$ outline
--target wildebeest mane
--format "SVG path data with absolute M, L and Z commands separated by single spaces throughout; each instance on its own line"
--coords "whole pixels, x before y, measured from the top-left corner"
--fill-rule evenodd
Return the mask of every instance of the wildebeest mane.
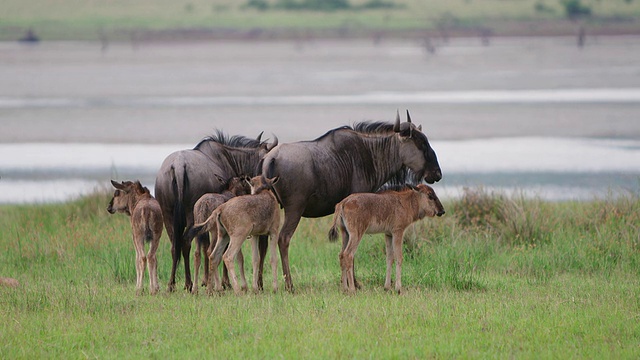
M 354 123 L 353 128 L 354 131 L 365 134 L 388 134 L 394 132 L 394 124 L 378 121 L 374 122 L 370 121 L 363 121 Z
M 264 143 L 257 140 L 240 135 L 236 135 L 230 136 L 226 134 L 221 130 L 216 130 L 214 134 L 206 137 L 201 140 L 194 148 L 196 151 L 203 144 L 210 141 L 218 143 L 229 147 L 242 148 L 257 148 Z

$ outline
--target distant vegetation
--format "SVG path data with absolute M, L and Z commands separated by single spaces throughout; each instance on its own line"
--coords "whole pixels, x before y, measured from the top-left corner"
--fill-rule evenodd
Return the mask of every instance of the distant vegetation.
M 411 37 L 447 33 L 453 36 L 475 36 L 480 32 L 496 35 L 555 35 L 576 33 L 575 21 L 579 20 L 589 24 L 589 33 L 640 33 L 640 1 L 627 0 L 350 0 L 140 0 L 133 2 L 119 2 L 107 1 L 79 2 L 71 0 L 56 1 L 55 6 L 50 3 L 33 0 L 3 0 L 0 5 L 0 40 L 15 40 L 24 37 L 29 28 L 43 41 L 60 39 L 93 40 L 140 40 L 161 38 L 179 40 L 185 38 L 209 39 L 218 37 L 255 38 L 269 38 L 305 36 L 328 37 L 384 36 Z
M 291 10 L 333 11 L 341 10 L 378 9 L 391 9 L 403 6 L 398 4 L 393 1 L 375 0 L 370 0 L 363 4 L 359 5 L 352 5 L 349 0 L 278 0 L 272 5 L 266 0 L 248 0 L 244 7 L 253 8 L 260 10 L 276 9 Z

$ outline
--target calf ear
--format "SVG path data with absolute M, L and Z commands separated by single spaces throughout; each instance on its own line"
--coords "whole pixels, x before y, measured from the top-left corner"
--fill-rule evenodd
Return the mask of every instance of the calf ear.
M 273 185 L 279 181 L 279 176 L 277 176 L 271 179 L 269 179 L 269 183 L 272 185 Z
M 124 190 L 124 185 L 113 180 L 111 180 L 111 184 L 115 187 L 114 188 L 122 190 L 123 188 Z

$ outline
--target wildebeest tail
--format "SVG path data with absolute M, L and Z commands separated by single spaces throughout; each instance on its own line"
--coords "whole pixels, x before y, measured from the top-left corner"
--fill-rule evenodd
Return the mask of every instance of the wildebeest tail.
M 331 242 L 335 242 L 337 240 L 338 236 L 338 221 L 341 221 L 342 213 L 342 206 L 340 203 L 336 205 L 335 210 L 333 222 L 331 227 L 328 233 L 328 237 Z
M 219 211 L 214 211 L 204 222 L 199 224 L 195 224 L 192 226 L 187 234 L 187 238 L 191 239 L 202 234 L 216 229 L 217 224 L 219 215 Z
M 174 228 L 174 239 L 171 239 L 174 245 L 176 253 L 181 254 L 184 242 L 183 237 L 186 225 L 186 213 L 183 205 L 184 193 L 188 184 L 185 167 L 183 166 L 172 167 L 173 176 L 172 177 L 172 185 L 176 200 L 173 208 L 174 212 L 173 216 Z

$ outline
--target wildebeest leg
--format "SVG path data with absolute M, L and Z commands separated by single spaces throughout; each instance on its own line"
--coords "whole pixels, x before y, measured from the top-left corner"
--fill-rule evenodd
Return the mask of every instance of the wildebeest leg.
M 146 259 L 144 251 L 144 240 L 142 235 L 140 236 L 134 236 L 133 240 L 136 253 L 136 291 L 137 295 L 141 295 L 143 288 L 143 278 L 146 265 Z
M 252 260 L 253 274 L 253 278 L 252 287 L 255 294 L 263 290 L 263 288 L 259 283 L 259 278 L 263 275 L 259 268 L 261 261 L 259 252 L 259 248 L 260 236 L 252 236 Z
M 259 261 L 258 284 L 258 288 L 261 292 L 263 289 L 263 273 L 264 263 L 268 246 L 268 237 L 265 235 L 260 235 L 258 244 L 260 263 Z
M 185 273 L 185 288 L 187 291 L 191 291 L 193 285 L 191 277 L 190 268 L 190 253 L 191 245 L 189 241 L 189 243 L 185 242 L 183 245 L 182 251 L 182 255 L 184 263 Z
M 163 212 L 165 228 L 171 244 L 172 265 L 170 278 L 168 284 L 168 291 L 171 292 L 175 291 L 175 277 L 178 259 L 178 255 L 176 252 L 176 240 L 174 232 L 173 222 L 167 213 Z
M 159 233 L 151 242 L 149 250 L 147 254 L 147 263 L 150 281 L 150 294 L 155 295 L 159 291 L 159 287 L 157 269 L 157 250 L 159 246 L 160 238 Z
M 229 274 L 230 281 L 235 293 L 239 295 L 242 291 L 238 284 L 238 281 L 234 267 L 234 263 L 236 256 L 242 245 L 246 237 L 246 234 L 240 235 L 234 234 L 236 235 L 230 235 L 230 240 L 229 245 L 227 249 L 223 255 L 223 260 L 227 267 Z
M 289 264 L 288 251 L 291 238 L 296 229 L 302 214 L 302 209 L 285 209 L 285 219 L 278 238 L 278 245 L 280 253 L 285 283 L 285 289 L 290 292 L 294 291 Z
M 391 286 L 391 272 L 393 264 L 394 256 L 394 250 L 392 240 L 392 236 L 388 234 L 385 234 L 385 239 L 386 261 L 386 274 L 384 286 L 384 290 L 390 290 Z
M 343 261 L 345 249 L 346 249 L 349 241 L 349 234 L 344 227 L 345 226 L 341 226 L 342 246 L 339 256 L 339 260 L 341 267 L 341 282 L 343 289 L 347 289 L 348 287 L 347 273 L 346 269 L 343 265 Z
M 198 283 L 197 276 L 194 280 L 194 287 L 198 288 L 197 287 L 206 285 L 206 280 L 209 276 L 209 261 L 208 250 L 210 243 L 210 238 L 208 233 L 202 234 L 202 236 L 197 238 L 197 240 L 200 244 L 201 248 L 205 252 L 204 261 L 204 277 L 202 283 Z
M 244 268 L 244 259 L 243 254 L 241 248 L 240 248 L 236 256 L 236 261 L 235 261 L 238 266 L 239 271 L 241 280 L 241 288 L 244 292 L 248 289 L 248 285 L 246 280 Z
M 401 270 L 403 258 L 402 249 L 402 245 L 404 230 L 402 230 L 393 234 L 393 253 L 396 266 L 396 272 L 395 289 L 399 295 L 402 287 L 401 280 Z
M 218 271 L 218 267 L 222 259 L 223 253 L 224 253 L 229 242 L 229 238 L 227 234 L 223 233 L 222 234 L 219 229 L 218 239 L 215 243 L 215 247 L 210 252 L 210 259 L 209 263 L 210 269 L 209 274 L 213 277 L 214 283 L 214 289 L 211 288 L 212 283 L 210 279 L 208 282 L 209 286 L 207 291 L 210 293 L 214 292 L 211 290 L 219 291 L 223 291 L 222 283 L 221 285 Z M 210 243 L 213 247 L 214 242 Z
M 273 230 L 272 228 L 269 238 L 271 250 L 271 259 L 270 259 L 272 270 L 272 279 L 273 293 L 277 292 L 278 287 L 277 274 L 277 257 L 276 244 L 278 237 L 278 227 L 276 226 Z M 264 256 L 261 257 L 261 262 L 264 262 Z
M 199 272 L 201 261 L 201 249 L 204 245 L 200 242 L 199 238 L 196 238 L 196 246 L 194 254 L 194 279 L 196 286 L 193 286 L 191 292 L 193 295 L 198 294 L 198 287 Z M 205 279 L 206 277 L 206 272 L 205 274 Z
M 355 293 L 356 290 L 354 280 L 354 259 L 355 253 L 363 235 L 364 231 L 359 231 L 352 229 L 349 237 L 349 241 L 346 247 L 343 252 L 341 260 L 341 266 L 346 272 L 346 288 L 343 281 L 343 291 L 350 293 Z

